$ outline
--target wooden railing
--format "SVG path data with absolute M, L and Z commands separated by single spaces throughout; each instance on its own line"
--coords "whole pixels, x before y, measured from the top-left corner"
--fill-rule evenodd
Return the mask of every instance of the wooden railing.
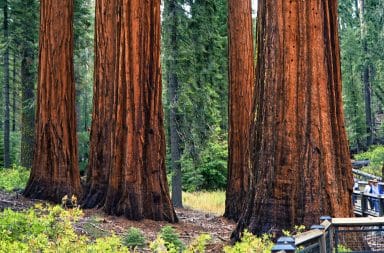
M 371 217 L 349 218 L 334 218 L 332 219 L 328 216 L 323 216 L 321 224 L 311 226 L 311 230 L 298 235 L 294 237 L 280 237 L 271 252 L 290 253 L 328 253 L 333 252 L 337 253 L 342 252 L 356 253 L 367 252 L 384 252 L 384 217 L 377 218 Z

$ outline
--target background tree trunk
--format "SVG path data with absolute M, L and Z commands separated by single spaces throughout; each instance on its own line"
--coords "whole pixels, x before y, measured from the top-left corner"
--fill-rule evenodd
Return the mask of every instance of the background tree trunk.
M 116 32 L 117 20 L 116 16 L 117 0 L 96 0 L 96 7 L 95 42 L 95 59 L 94 90 L 94 95 L 92 123 L 90 138 L 90 153 L 87 174 L 87 188 L 86 197 L 83 205 L 87 208 L 103 205 L 107 192 L 109 176 L 113 155 L 114 131 L 114 123 L 113 113 L 115 108 L 114 103 L 115 68 L 117 59 L 116 51 Z
M 167 73 L 168 89 L 167 89 L 170 107 L 169 117 L 170 139 L 171 158 L 172 176 L 172 202 L 175 207 L 182 208 L 182 177 L 180 160 L 181 158 L 181 140 L 180 135 L 181 131 L 181 117 L 179 112 L 180 108 L 179 101 L 179 82 L 177 72 L 177 61 L 179 58 L 178 47 L 178 32 L 177 1 L 173 0 L 165 1 L 165 13 L 167 21 L 166 26 L 166 33 L 169 50 L 169 56 L 166 62 L 167 66 Z
M 240 232 L 247 228 L 251 233 L 279 232 L 283 229 L 291 228 L 297 224 L 311 225 L 318 222 L 320 216 L 326 214 L 335 217 L 347 217 L 352 215 L 351 195 L 353 180 L 344 123 L 344 116 L 342 104 L 340 60 L 337 21 L 337 1 L 330 0 L 296 1 L 278 1 L 260 0 L 258 6 L 258 52 L 257 79 L 255 92 L 254 125 L 252 132 L 252 166 L 253 176 L 251 193 L 247 199 L 247 207 L 240 219 L 232 239 L 238 239 Z
M 4 13 L 3 22 L 3 29 L 5 45 L 4 53 L 3 58 L 4 66 L 3 64 L 4 74 L 4 90 L 3 88 L 4 96 L 4 127 L 3 131 L 4 137 L 3 136 L 4 144 L 4 168 L 9 168 L 11 164 L 10 153 L 10 94 L 9 71 L 9 56 L 10 52 L 9 47 L 9 31 L 8 26 L 9 28 L 8 21 L 9 23 L 8 14 L 8 0 L 3 0 L 3 15 Z
M 21 57 L 21 104 L 22 108 L 21 113 L 21 147 L 20 158 L 22 166 L 28 168 L 32 167 L 35 142 L 34 141 L 35 119 L 35 111 L 34 94 L 36 75 L 36 71 L 34 67 L 36 60 L 36 52 L 37 48 L 35 45 L 37 41 L 38 26 L 37 21 L 38 20 L 36 10 L 39 10 L 35 0 L 24 0 L 19 2 L 20 5 L 19 9 L 23 17 L 20 21 L 20 29 L 22 36 L 20 47 Z
M 18 91 L 16 76 L 16 70 L 17 68 L 16 59 L 17 54 L 14 50 L 13 52 L 13 66 L 12 71 L 13 75 L 12 82 L 13 86 L 12 97 L 12 132 L 14 132 L 16 131 L 16 127 L 17 109 L 17 89 Z
M 73 0 L 56 1 L 52 0 L 40 0 L 40 27 L 39 50 L 39 71 L 36 122 L 36 145 L 31 175 L 24 193 L 26 197 L 36 198 L 60 202 L 64 195 L 80 195 L 81 191 L 77 155 L 76 121 L 75 108 L 75 92 L 73 62 L 73 31 L 72 27 L 73 17 Z
M 367 35 L 365 20 L 364 14 L 365 10 L 365 0 L 359 0 L 359 8 L 360 28 L 361 40 L 363 52 L 362 51 L 363 61 L 362 79 L 364 87 L 364 92 L 365 112 L 367 140 L 367 148 L 373 144 L 373 138 L 374 140 L 373 132 L 374 126 L 373 128 L 372 111 L 372 90 L 370 73 L 370 69 L 368 57 L 368 48 L 366 35 Z
M 160 41 L 160 0 L 147 1 L 143 0 L 119 1 L 118 29 L 117 40 L 118 50 L 115 93 L 116 127 L 114 149 L 114 158 L 109 179 L 108 192 L 104 208 L 107 213 L 124 216 L 130 219 L 136 220 L 145 218 L 175 222 L 177 219 L 170 199 L 165 170 L 165 139 L 163 125 L 163 116 L 161 96 Z
M 226 196 L 226 203 L 224 216 L 230 219 L 238 220 L 243 208 L 243 203 L 246 197 L 249 185 L 250 165 L 250 151 L 249 140 L 254 80 L 254 59 L 252 24 L 252 8 L 250 0 L 244 0 L 242 1 L 234 0 L 229 1 L 228 25 L 229 35 L 229 145 L 228 178 Z

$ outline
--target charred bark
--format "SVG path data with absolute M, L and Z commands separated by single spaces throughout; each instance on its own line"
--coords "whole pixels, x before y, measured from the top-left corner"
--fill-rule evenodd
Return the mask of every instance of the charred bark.
M 258 6 L 258 44 L 257 75 L 255 91 L 255 106 L 253 112 L 254 121 L 251 134 L 252 146 L 252 179 L 251 192 L 247 200 L 246 211 L 242 214 L 232 238 L 236 240 L 245 228 L 256 234 L 279 231 L 290 228 L 297 224 L 310 225 L 316 223 L 321 215 L 327 214 L 333 217 L 347 217 L 352 215 L 351 194 L 353 181 L 347 140 L 345 130 L 342 103 L 340 57 L 337 24 L 337 1 L 330 0 L 296 1 L 278 1 L 260 0 Z
M 73 31 L 72 27 L 73 17 L 73 0 L 56 1 L 52 0 L 41 0 L 40 6 L 39 64 L 36 121 L 36 128 L 35 135 L 36 143 L 33 164 L 30 177 L 23 195 L 28 197 L 60 202 L 63 196 L 73 194 L 77 196 L 81 195 L 79 168 L 78 170 L 75 104 L 75 92 L 73 62 Z
M 117 58 L 116 51 L 117 0 L 96 0 L 96 7 L 95 42 L 95 63 L 94 86 L 93 90 L 94 94 L 92 119 L 92 123 L 90 137 L 90 151 L 87 175 L 86 193 L 83 205 L 86 208 L 91 208 L 103 205 L 106 197 L 109 177 L 113 156 L 114 130 L 114 123 L 113 113 L 116 108 L 114 105 L 115 79 L 116 64 Z
M 115 86 L 115 99 L 114 110 L 116 110 L 115 123 L 114 158 L 112 163 L 107 195 L 104 208 L 108 214 L 123 215 L 130 219 L 137 220 L 145 218 L 156 220 L 164 220 L 175 223 L 177 219 L 169 195 L 169 191 L 165 171 L 165 140 L 163 124 L 163 115 L 161 99 L 160 36 L 160 0 L 149 1 L 145 0 L 133 0 L 131 1 L 119 1 L 120 8 L 117 17 L 117 58 Z
M 243 204 L 247 194 L 249 185 L 250 167 L 250 149 L 249 140 L 251 120 L 252 101 L 254 82 L 254 58 L 252 26 L 252 15 L 251 0 L 237 1 L 239 0 L 231 0 L 228 2 L 229 10 L 228 18 L 229 42 L 229 145 L 228 180 L 226 194 L 226 204 L 224 216 L 230 219 L 238 220 L 243 209 Z

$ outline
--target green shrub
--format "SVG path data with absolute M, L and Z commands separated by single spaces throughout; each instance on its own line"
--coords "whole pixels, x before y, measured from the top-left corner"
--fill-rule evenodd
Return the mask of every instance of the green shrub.
M 270 253 L 272 248 L 274 244 L 271 239 L 272 238 L 268 235 L 264 235 L 260 238 L 255 236 L 247 231 L 244 231 L 241 240 L 234 245 L 232 246 L 227 246 L 224 248 L 224 252 L 227 253 L 257 252 L 260 253 Z
M 123 236 L 123 240 L 122 241 L 124 245 L 132 249 L 136 247 L 142 247 L 146 244 L 144 236 L 140 230 L 136 228 L 132 227 L 126 232 L 127 233 Z
M 30 172 L 29 170 L 24 168 L 20 166 L 13 165 L 12 168 L 8 169 L 0 169 L 0 189 L 3 190 L 10 192 L 11 191 L 17 190 L 24 189 L 28 180 Z
M 182 251 L 185 247 L 181 240 L 180 239 L 178 233 L 170 226 L 165 226 L 160 230 L 160 234 L 159 235 L 162 240 L 164 240 L 164 243 L 167 249 L 169 250 L 173 248 L 174 248 L 178 251 L 176 252 L 182 252 Z
M 60 252 L 77 252 L 81 253 L 92 252 L 128 252 L 128 248 L 122 245 L 120 238 L 114 236 L 97 239 L 95 242 L 84 236 L 77 234 L 73 227 L 73 223 L 79 220 L 83 213 L 77 208 L 65 210 L 58 206 L 44 208 L 41 206 L 36 206 L 35 209 L 30 209 L 24 212 L 17 212 L 7 209 L 0 213 L 0 252 L 45 252 L 49 253 Z
M 184 154 L 181 159 L 183 187 L 184 191 L 192 192 L 197 191 L 206 190 L 210 191 L 215 190 L 222 190 L 226 188 L 227 172 L 228 146 L 226 134 L 221 133 L 220 129 L 218 127 L 213 133 L 204 149 L 199 153 L 199 161 L 194 161 L 192 157 L 188 154 Z
M 371 146 L 367 152 L 360 153 L 355 155 L 354 156 L 355 159 L 360 160 L 369 159 L 370 161 L 370 165 L 366 167 L 363 167 L 362 170 L 368 173 L 373 174 L 377 176 L 381 176 L 381 169 L 383 165 L 384 159 L 384 146 Z
M 185 253 L 204 253 L 208 242 L 212 239 L 210 235 L 206 234 L 202 234 L 192 242 L 184 252 Z

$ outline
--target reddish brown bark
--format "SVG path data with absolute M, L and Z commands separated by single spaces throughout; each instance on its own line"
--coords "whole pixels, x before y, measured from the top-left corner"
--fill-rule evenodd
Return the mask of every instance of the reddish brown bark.
M 342 103 L 340 62 L 337 22 L 337 0 L 290 1 L 278 1 L 260 0 L 258 6 L 258 48 L 257 77 L 255 93 L 254 124 L 252 131 L 252 168 L 253 176 L 251 192 L 247 201 L 247 207 L 239 222 L 236 230 L 233 235 L 233 239 L 238 239 L 239 233 L 246 228 L 256 234 L 289 228 L 296 224 L 310 225 L 318 222 L 319 216 L 327 214 L 336 217 L 352 216 L 351 196 L 352 188 L 352 174 L 344 123 Z
M 73 64 L 73 32 L 72 28 L 73 10 L 73 0 L 56 1 L 52 0 L 40 0 L 40 26 L 39 49 L 39 74 L 38 81 L 35 143 L 35 151 L 31 175 L 24 193 L 26 197 L 36 198 L 60 202 L 64 195 L 80 195 L 81 191 L 80 184 L 80 178 L 77 160 L 76 120 L 75 111 L 75 92 Z
M 252 31 L 251 0 L 231 0 L 227 3 L 229 8 L 228 17 L 229 43 L 229 151 L 228 174 L 228 180 L 226 194 L 226 203 L 224 216 L 230 219 L 238 220 L 242 210 L 244 201 L 249 188 L 250 161 L 249 156 L 250 152 L 249 141 L 253 90 L 254 84 L 253 38 Z
M 146 218 L 173 222 L 177 220 L 169 195 L 169 191 L 165 171 L 165 141 L 163 125 L 163 115 L 161 99 L 160 36 L 160 0 L 137 0 L 125 1 L 119 0 L 120 8 L 117 17 L 117 42 L 118 48 L 115 92 L 116 96 L 115 104 L 116 116 L 115 121 L 114 158 L 111 168 L 107 196 L 104 208 L 108 214 L 123 215 L 128 218 L 136 220 Z
M 87 181 L 85 199 L 83 205 L 86 208 L 91 208 L 103 205 L 107 191 L 110 170 L 113 156 L 114 124 L 113 114 L 114 104 L 114 85 L 117 56 L 116 55 L 116 37 L 117 21 L 116 17 L 117 13 L 117 0 L 96 0 L 96 7 L 95 30 L 95 57 L 94 94 L 92 124 L 90 138 L 90 153 L 87 174 Z

